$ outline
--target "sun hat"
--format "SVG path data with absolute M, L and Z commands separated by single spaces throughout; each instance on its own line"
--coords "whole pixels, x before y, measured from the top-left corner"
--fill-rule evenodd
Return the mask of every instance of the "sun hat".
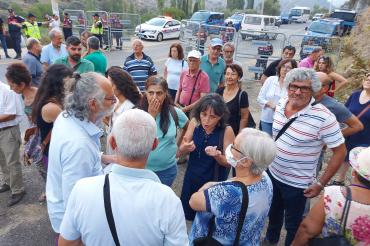
M 200 52 L 196 50 L 193 50 L 189 52 L 187 58 L 193 57 L 194 58 L 200 59 L 201 57 L 201 53 Z
M 350 164 L 355 171 L 361 176 L 367 180 L 370 181 L 370 147 L 356 147 L 350 151 L 349 160 Z

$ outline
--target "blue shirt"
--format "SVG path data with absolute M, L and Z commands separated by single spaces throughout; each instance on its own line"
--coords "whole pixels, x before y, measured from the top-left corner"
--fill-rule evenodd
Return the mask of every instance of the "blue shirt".
M 35 55 L 29 52 L 27 52 L 23 58 L 23 61 L 26 66 L 31 74 L 32 78 L 32 85 L 38 87 L 39 87 L 40 83 L 41 76 L 43 72 L 43 67 L 41 62 L 40 61 L 40 57 L 38 57 Z
M 201 57 L 201 62 L 200 66 L 201 70 L 207 73 L 209 77 L 210 87 L 210 93 L 214 93 L 220 84 L 220 83 L 224 81 L 224 74 L 226 66 L 225 61 L 221 58 L 219 57 L 216 63 L 212 64 L 210 63 L 208 55 L 205 55 Z
M 54 46 L 50 43 L 42 48 L 41 57 L 40 59 L 41 63 L 45 63 L 49 65 L 53 64 L 57 59 L 66 56 L 68 56 L 68 52 L 67 52 L 65 44 L 61 44 L 61 47 L 58 49 L 54 48 Z
M 229 181 L 227 181 L 215 185 L 204 191 L 206 202 L 206 212 L 197 212 L 189 237 L 192 246 L 193 240 L 200 237 L 206 236 L 208 232 L 208 223 L 211 217 L 215 214 L 215 223 L 216 225 L 213 237 L 223 245 L 232 245 L 235 239 L 238 222 L 239 214 L 241 207 L 243 197 L 241 187 Z M 271 204 L 273 195 L 273 189 L 271 181 L 267 174 L 264 172 L 260 181 L 256 183 L 247 186 L 249 197 L 249 204 L 241 233 L 239 245 L 260 245 L 261 233 L 266 221 Z
M 183 210 L 179 199 L 170 187 L 161 184 L 159 179 L 151 170 L 130 168 L 121 165 L 113 164 L 109 177 L 112 212 L 115 219 L 115 224 L 119 240 L 122 245 L 164 245 L 183 246 L 188 245 L 188 240 Z M 98 176 L 96 177 L 84 178 L 77 182 L 71 193 L 61 227 L 60 232 L 64 239 L 71 240 L 75 240 L 81 238 L 84 245 L 95 246 L 115 246 L 107 221 L 104 207 L 103 190 L 105 176 Z
M 48 214 L 53 228 L 55 232 L 59 233 L 59 228 L 63 217 L 70 193 L 76 182 L 82 178 L 94 176 L 102 174 L 100 146 L 100 139 L 102 132 L 98 127 L 91 122 L 86 121 L 82 121 L 72 116 L 65 117 L 65 112 L 61 112 L 54 123 L 50 142 L 46 190 Z

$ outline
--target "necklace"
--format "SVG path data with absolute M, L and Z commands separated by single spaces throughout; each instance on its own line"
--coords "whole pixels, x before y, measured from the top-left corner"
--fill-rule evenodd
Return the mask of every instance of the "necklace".
M 362 188 L 369 190 L 370 190 L 370 187 L 364 186 L 365 185 L 354 184 L 349 185 L 352 186 Z

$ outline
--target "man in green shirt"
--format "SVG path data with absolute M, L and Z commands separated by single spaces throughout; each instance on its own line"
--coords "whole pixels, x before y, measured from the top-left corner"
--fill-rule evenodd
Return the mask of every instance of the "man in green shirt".
M 85 59 L 81 58 L 81 52 L 82 48 L 81 46 L 81 42 L 79 38 L 75 36 L 71 36 L 67 38 L 66 42 L 66 46 L 68 54 L 69 55 L 58 59 L 53 63 L 56 64 L 63 64 L 71 68 L 75 71 L 81 74 L 84 73 L 89 72 L 93 72 L 94 70 L 94 64 L 89 61 Z
M 88 53 L 84 58 L 85 59 L 92 62 L 94 64 L 95 72 L 102 73 L 100 74 L 105 75 L 107 64 L 107 59 L 103 52 L 99 49 L 99 40 L 97 37 L 93 36 L 87 39 L 87 43 Z

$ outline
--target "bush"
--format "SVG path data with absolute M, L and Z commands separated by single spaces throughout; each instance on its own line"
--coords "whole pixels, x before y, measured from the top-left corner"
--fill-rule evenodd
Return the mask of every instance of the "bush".
M 143 23 L 157 16 L 157 14 L 153 13 L 144 13 L 146 14 L 142 14 L 141 17 L 141 23 Z
M 166 16 L 170 16 L 175 19 L 180 20 L 184 19 L 185 17 L 185 13 L 184 11 L 174 7 L 168 7 L 170 8 L 165 8 L 162 10 L 162 14 Z

